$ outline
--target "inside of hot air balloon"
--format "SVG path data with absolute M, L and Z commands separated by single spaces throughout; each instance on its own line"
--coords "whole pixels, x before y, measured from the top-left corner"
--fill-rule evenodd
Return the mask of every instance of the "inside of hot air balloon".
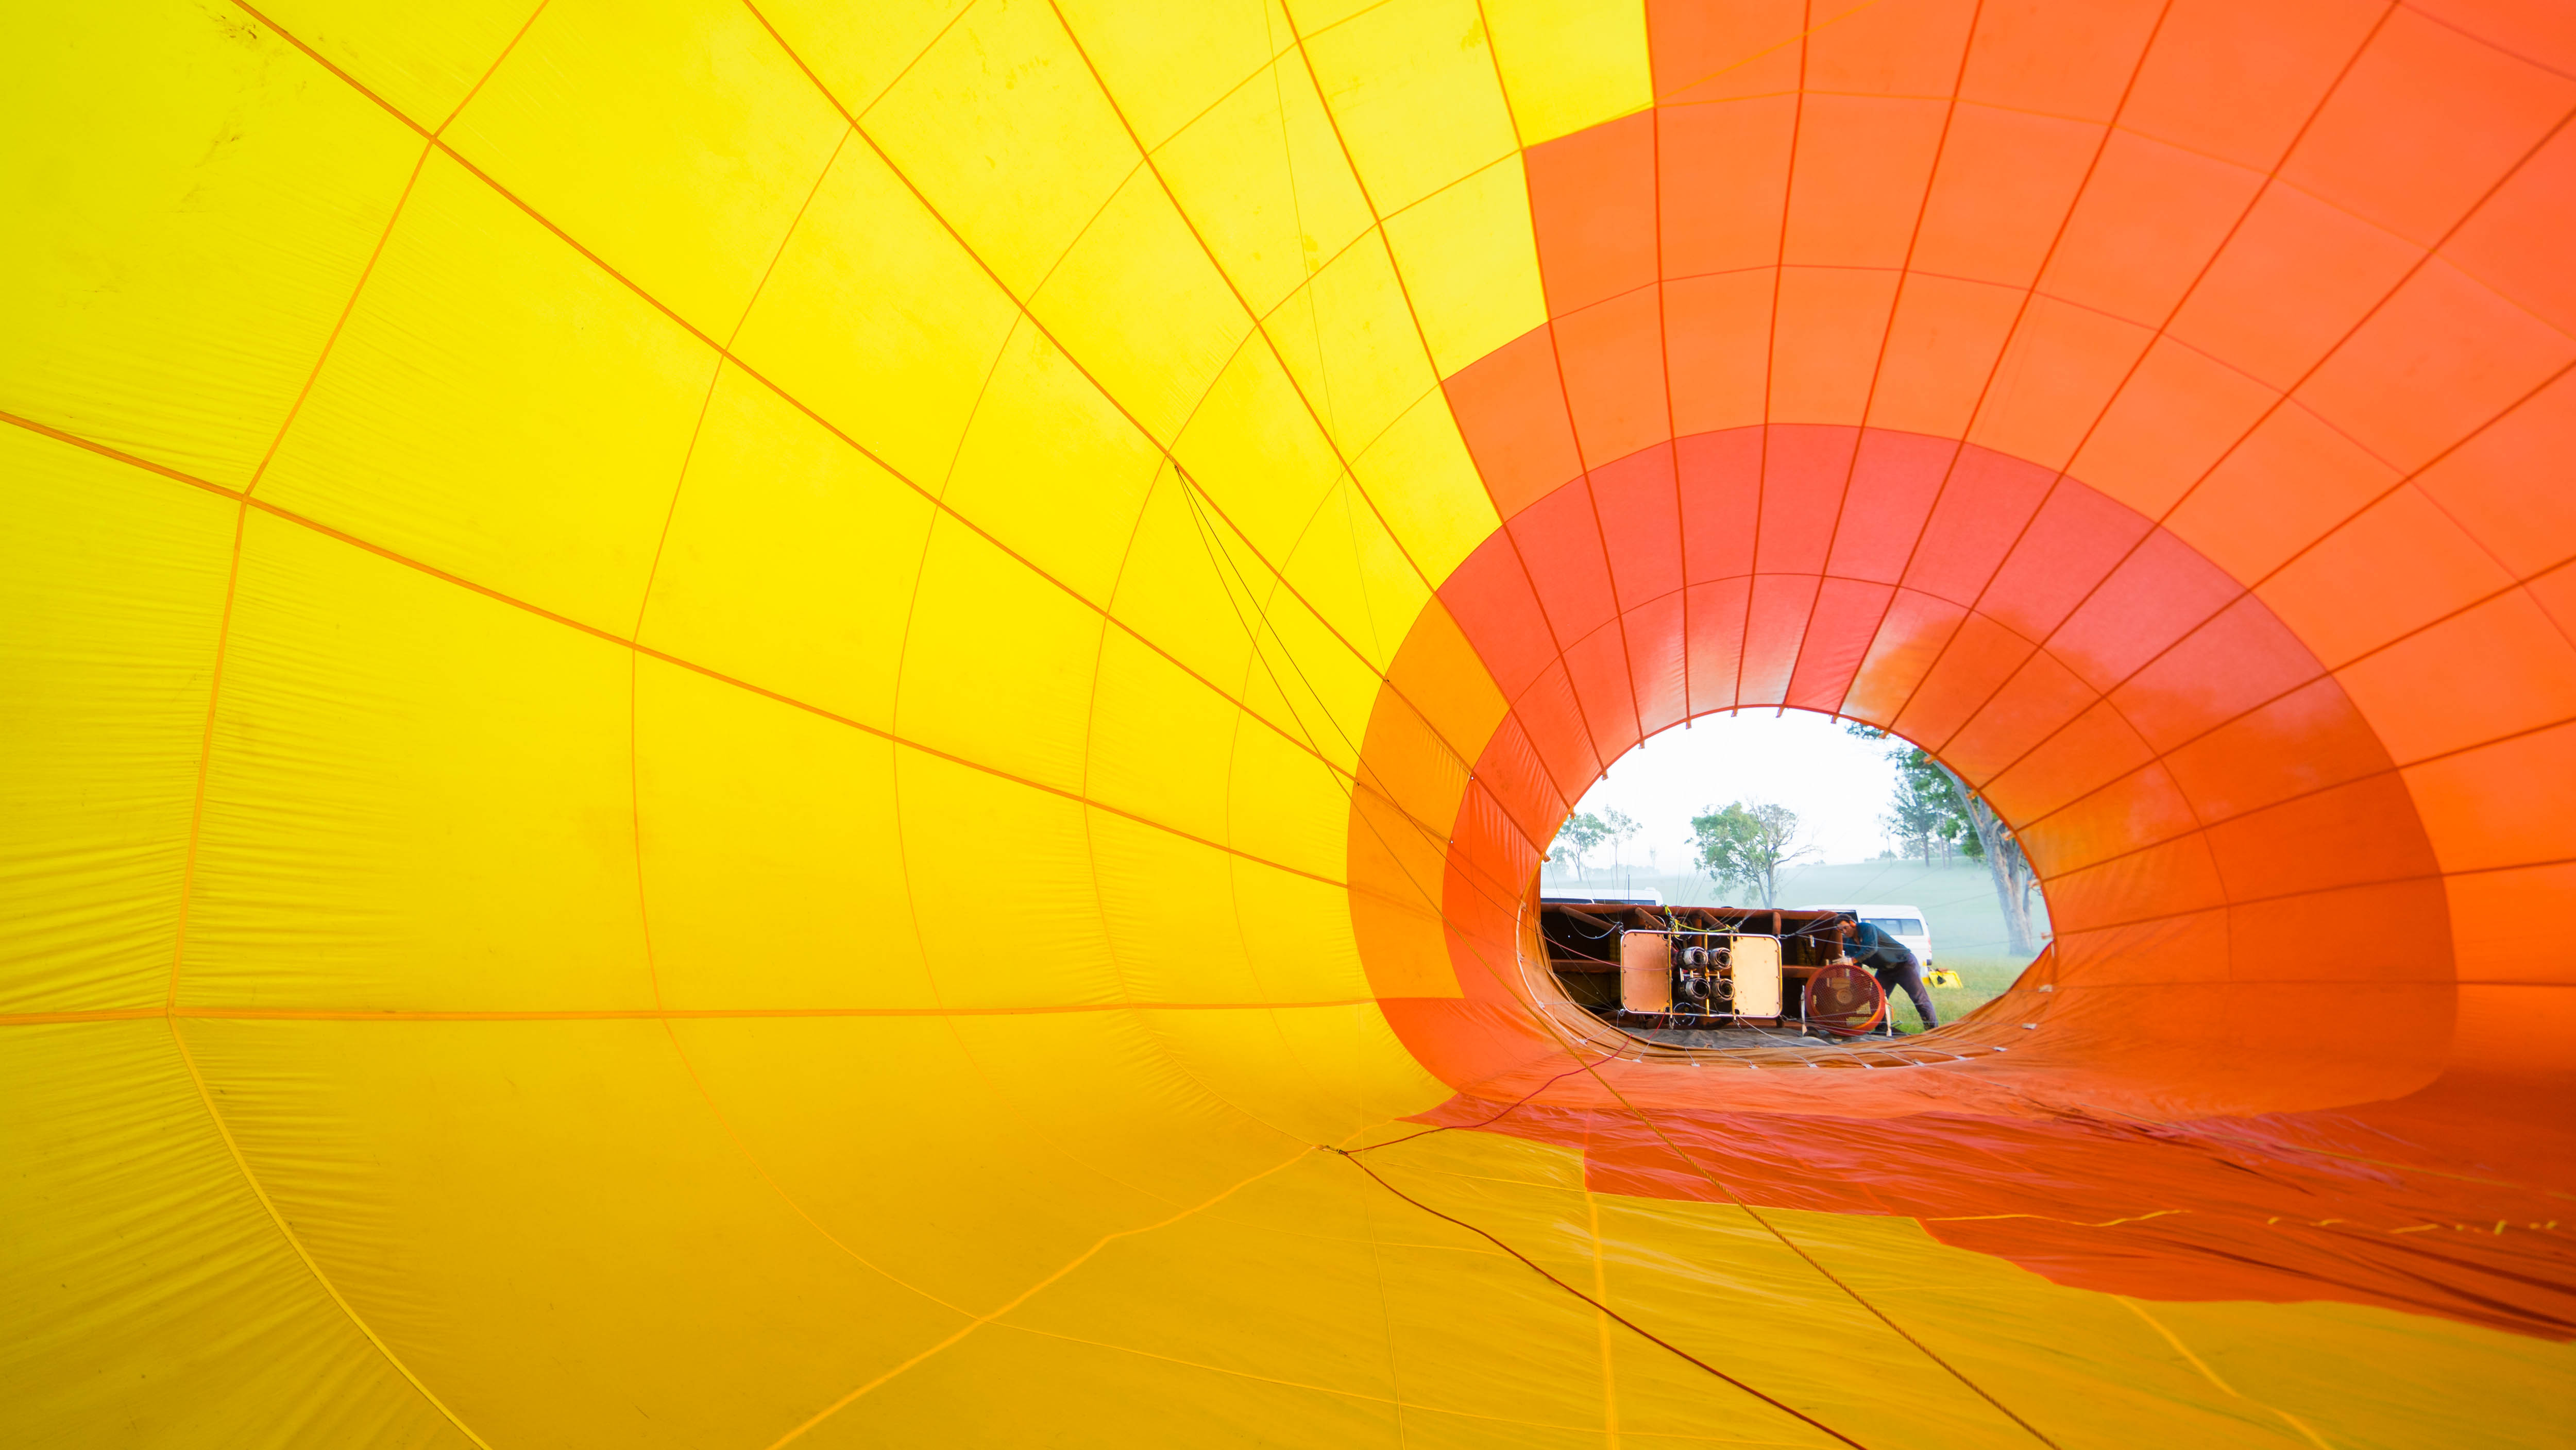
M 2576 992 L 2561 920 L 2576 901 L 2576 290 L 2576 35 L 2556 8 L 2507 0 L 1378 0 L 130 2 L 24 15 L 0 64 L 0 659 L 0 1438 L 22 1445 L 1910 1445 L 2545 1446 L 2562 1442 L 2576 1335 Z M 1638 742 L 1693 717 L 1761 708 L 1838 715 L 1922 745 L 2009 822 L 2046 892 L 2053 942 L 2005 995 L 1912 1050 L 1699 1052 L 1624 1031 L 1551 990 L 1540 859 L 1586 787 Z

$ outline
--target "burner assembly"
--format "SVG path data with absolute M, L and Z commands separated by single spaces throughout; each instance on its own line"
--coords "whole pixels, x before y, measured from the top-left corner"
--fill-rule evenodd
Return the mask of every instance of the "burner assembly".
M 1639 1034 L 1661 1030 L 1798 1027 L 1823 1035 L 1858 1036 L 1886 1020 L 1885 995 L 1869 972 L 1841 962 L 1836 911 L 1724 907 L 1675 907 L 1616 900 L 1544 899 L 1537 904 L 1539 933 L 1550 969 L 1569 1001 L 1616 1027 Z

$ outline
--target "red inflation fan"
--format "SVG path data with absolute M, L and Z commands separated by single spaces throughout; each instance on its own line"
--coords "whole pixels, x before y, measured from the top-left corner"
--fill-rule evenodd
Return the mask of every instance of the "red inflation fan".
M 1879 1024 L 1886 1012 L 1886 998 L 1878 982 L 1869 972 L 1847 963 L 1820 968 L 1807 984 L 1804 997 L 1805 1019 L 1811 1027 L 1846 1036 L 1863 1035 Z

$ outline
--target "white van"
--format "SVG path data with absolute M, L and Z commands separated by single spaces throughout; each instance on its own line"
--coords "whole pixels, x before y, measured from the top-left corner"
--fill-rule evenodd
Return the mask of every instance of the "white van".
M 1589 904 L 1616 904 L 1661 906 L 1665 903 L 1659 890 L 1650 888 L 1620 889 L 1607 887 L 1595 889 L 1577 886 L 1542 887 L 1541 898 L 1543 903 Z
M 1927 970 L 1933 967 L 1932 944 L 1924 914 L 1918 906 L 1898 904 L 1836 904 L 1808 908 L 1849 913 L 1877 927 L 1912 950 Z

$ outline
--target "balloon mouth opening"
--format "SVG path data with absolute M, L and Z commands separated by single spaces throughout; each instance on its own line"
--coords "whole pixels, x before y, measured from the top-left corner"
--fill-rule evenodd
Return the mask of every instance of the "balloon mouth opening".
M 1663 730 L 1713 714 L 1792 709 L 1884 726 L 1935 751 L 2025 847 L 2054 935 L 2029 968 L 1962 1029 L 1895 1039 L 1908 1056 L 2005 1051 L 2016 1065 L 2035 1055 L 2160 1102 L 2177 1092 L 2233 1112 L 2369 1100 L 2419 1089 L 2449 1061 L 2458 1001 L 2447 884 L 2414 794 L 2359 705 L 2266 600 L 2166 526 L 2065 471 L 1961 440 L 1862 426 L 1766 423 L 1679 436 L 1579 474 L 1516 504 L 1443 583 L 1393 659 L 1362 752 L 1373 788 L 1355 795 L 1348 839 L 1353 926 L 1372 988 L 1421 1062 L 1450 1083 L 1473 1082 L 1538 1046 L 1710 1064 L 1693 1048 L 1650 1042 L 1584 1008 L 1549 965 L 1534 882 L 1554 832 L 1609 763 Z M 1549 407 L 1555 388 L 1475 371 L 1451 382 L 1472 447 L 1508 456 L 1506 420 Z
M 2028 909 L 2036 897 L 2046 923 L 2046 885 L 2032 869 L 2013 828 L 1949 764 L 1893 732 L 1832 712 L 1777 706 L 1842 722 L 1852 735 L 1884 743 L 1898 774 L 1886 825 L 1897 848 L 1888 856 L 1977 872 L 1965 885 L 1993 884 L 2006 948 L 1983 991 L 1968 991 L 1959 971 L 1933 968 L 1931 928 L 1921 908 L 1850 903 L 1779 905 L 1786 873 L 1806 864 L 1830 870 L 1791 812 L 1740 802 L 1693 817 L 1695 854 L 1686 873 L 1586 872 L 1581 857 L 1613 833 L 1624 841 L 1637 825 L 1618 812 L 1607 826 L 1576 804 L 1528 878 L 1522 898 L 1518 966 L 1526 996 L 1542 1017 L 1597 1041 L 1606 1027 L 1630 1054 L 1670 1064 L 1785 1053 L 1843 1058 L 1861 1046 L 1946 1056 L 1944 1032 L 2044 971 L 2051 943 Z M 1749 713 L 1729 708 L 1707 711 L 1657 732 L 1644 745 L 1706 719 Z

